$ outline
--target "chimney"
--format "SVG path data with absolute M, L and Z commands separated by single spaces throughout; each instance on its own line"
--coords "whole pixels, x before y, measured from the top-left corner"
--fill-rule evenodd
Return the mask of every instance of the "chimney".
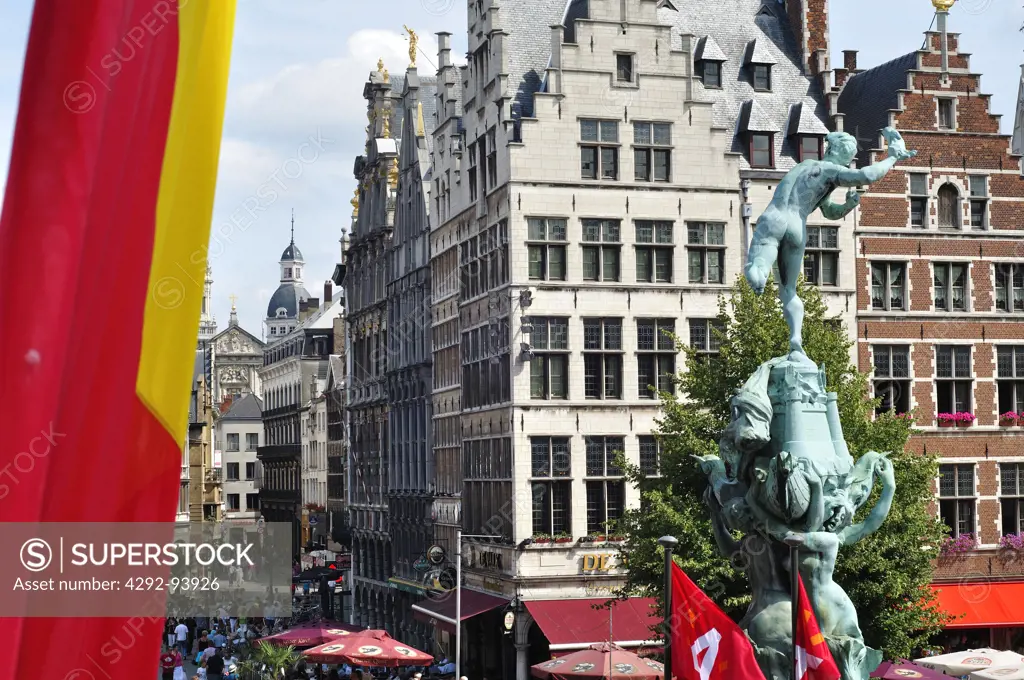
M 855 72 L 857 69 L 857 60 L 858 50 L 843 50 L 844 62 L 844 68 L 850 72 Z
M 439 32 L 436 34 L 438 43 L 438 68 L 439 70 L 452 65 L 451 60 L 451 33 L 447 32 Z
M 794 33 L 798 40 L 802 58 L 804 73 L 809 76 L 816 75 L 829 70 L 828 4 L 829 0 L 785 0 L 785 9 Z M 818 54 L 823 54 L 824 67 L 820 67 Z
M 324 282 L 324 304 L 325 308 L 328 307 L 333 299 L 333 281 L 328 280 Z

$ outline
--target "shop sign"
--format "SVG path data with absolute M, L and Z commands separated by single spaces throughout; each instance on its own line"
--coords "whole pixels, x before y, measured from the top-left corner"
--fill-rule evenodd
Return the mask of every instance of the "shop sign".
M 426 551 L 426 557 L 428 562 L 433 565 L 439 565 L 445 562 L 446 552 L 442 546 L 434 544 Z
M 503 559 L 502 553 L 490 551 L 483 551 L 475 553 L 475 566 L 481 568 L 493 571 L 503 571 Z
M 505 613 L 503 621 L 504 633 L 507 634 L 511 634 L 515 624 L 515 613 L 510 610 Z
M 584 555 L 581 559 L 581 572 L 605 572 L 617 567 L 615 560 L 616 556 L 613 552 L 603 554 L 592 554 Z

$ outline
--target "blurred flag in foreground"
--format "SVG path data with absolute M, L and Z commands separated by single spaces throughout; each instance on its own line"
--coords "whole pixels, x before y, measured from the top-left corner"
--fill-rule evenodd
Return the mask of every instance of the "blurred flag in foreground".
M 0 229 L 0 426 L 0 522 L 173 521 L 178 500 L 180 464 L 187 428 L 189 396 L 224 111 L 236 0 L 37 0 L 33 12 Z M 25 597 L 5 591 L 5 618 L 0 620 L 0 678 L 50 677 L 67 680 L 138 678 L 156 670 L 163 620 L 14 618 Z

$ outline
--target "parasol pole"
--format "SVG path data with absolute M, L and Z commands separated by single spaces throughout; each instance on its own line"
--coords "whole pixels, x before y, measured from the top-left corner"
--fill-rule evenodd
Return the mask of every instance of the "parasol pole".
M 609 642 L 608 665 L 608 676 L 609 680 L 612 680 L 613 676 L 613 670 L 612 657 L 614 641 L 613 632 L 613 618 L 614 604 L 609 606 Z

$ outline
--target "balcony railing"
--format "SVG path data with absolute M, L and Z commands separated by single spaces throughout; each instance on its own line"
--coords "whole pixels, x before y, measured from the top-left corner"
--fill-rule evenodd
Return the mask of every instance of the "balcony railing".
M 205 480 L 207 483 L 218 484 L 223 482 L 223 468 L 210 468 L 205 471 Z
M 259 447 L 257 455 L 260 460 L 270 461 L 299 460 L 301 453 L 301 445 L 297 444 L 286 444 L 284 445 L 279 445 L 263 446 Z

